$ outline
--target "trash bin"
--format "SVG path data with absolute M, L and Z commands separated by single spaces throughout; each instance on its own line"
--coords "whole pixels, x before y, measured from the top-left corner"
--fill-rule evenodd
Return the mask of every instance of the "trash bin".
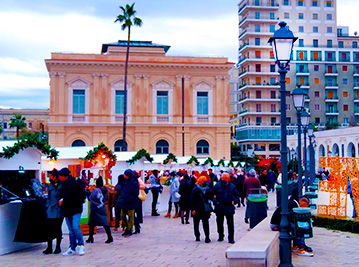
M 294 208 L 293 210 L 294 214 L 293 219 L 294 217 L 294 224 L 293 235 L 297 238 L 312 238 L 313 236 L 313 230 L 311 218 L 311 212 L 310 208 Z
M 277 207 L 281 205 L 281 193 L 282 185 L 278 185 L 275 187 L 276 191 L 276 201 Z
M 267 196 L 263 194 L 249 194 L 248 197 L 249 218 L 250 220 L 250 228 L 253 228 L 265 218 L 267 217 Z

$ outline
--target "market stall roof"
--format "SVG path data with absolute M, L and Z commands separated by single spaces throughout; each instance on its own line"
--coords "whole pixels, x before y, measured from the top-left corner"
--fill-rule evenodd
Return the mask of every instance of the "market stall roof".
M 125 161 L 129 160 L 134 156 L 136 155 L 137 151 L 124 151 L 122 152 L 114 152 L 115 156 L 116 154 L 117 160 L 118 161 Z
M 55 147 L 55 149 L 59 152 L 58 156 L 58 160 L 65 159 L 77 159 L 86 157 L 87 153 L 91 150 L 94 149 L 94 146 L 79 146 L 77 147 Z M 47 159 L 47 157 L 46 156 L 42 156 L 41 159 Z
M 3 151 L 3 149 L 9 146 L 11 147 L 12 146 L 18 141 L 16 140 L 3 140 L 5 141 L 0 141 L 0 150 Z

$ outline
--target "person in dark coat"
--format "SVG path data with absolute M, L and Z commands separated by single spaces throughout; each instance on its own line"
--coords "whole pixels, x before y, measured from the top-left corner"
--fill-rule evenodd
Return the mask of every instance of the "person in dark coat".
M 216 175 L 214 174 L 212 169 L 208 169 L 208 174 L 210 178 L 209 185 L 210 188 L 212 189 L 214 185 L 214 184 L 218 182 L 218 179 Z
M 243 173 L 242 171 L 237 177 L 236 188 L 239 194 L 238 208 L 239 207 L 240 207 L 242 203 L 243 207 L 245 206 L 244 202 L 245 196 L 245 194 L 243 190 L 244 180 L 245 182 L 245 177 Z
M 197 183 L 193 188 L 190 199 L 190 204 L 193 217 L 194 227 L 194 232 L 196 239 L 196 241 L 200 241 L 199 223 L 202 219 L 203 228 L 205 235 L 205 243 L 211 242 L 210 237 L 209 223 L 209 219 L 211 212 L 210 208 L 209 200 L 212 200 L 212 191 L 207 185 L 207 179 L 205 176 L 201 176 L 197 179 Z
M 151 185 L 152 199 L 152 211 L 151 215 L 154 216 L 158 216 L 161 215 L 157 212 L 156 208 L 158 197 L 162 187 L 160 183 L 160 179 L 156 176 L 158 176 L 158 172 L 157 170 L 153 170 L 151 176 L 150 174 L 149 180 Z
M 121 208 L 123 205 L 123 190 L 125 179 L 124 180 L 124 175 L 119 175 L 118 178 L 118 182 L 115 187 L 115 199 L 114 203 L 115 207 L 115 225 L 114 232 L 117 232 L 119 227 L 119 224 L 121 220 Z
M 48 193 L 48 198 L 46 211 L 47 215 L 47 221 L 48 241 L 48 245 L 47 249 L 42 253 L 47 254 L 52 254 L 52 240 L 56 237 L 56 247 L 53 254 L 57 254 L 61 252 L 61 247 L 62 231 L 61 229 L 64 217 L 63 213 L 59 205 L 61 186 L 59 178 L 57 169 L 53 169 L 52 173 L 50 175 L 50 184 L 47 189 Z
M 134 214 L 137 203 L 138 205 L 137 201 L 139 193 L 139 185 L 137 180 L 134 176 L 134 175 L 132 171 L 133 170 L 127 169 L 124 174 L 125 181 L 124 185 L 123 194 L 123 206 L 121 212 L 121 217 L 125 228 L 125 232 L 122 235 L 127 237 L 132 235 L 133 228 L 134 224 Z
M 180 205 L 181 217 L 181 221 L 183 225 L 184 223 L 184 218 L 186 218 L 186 224 L 189 224 L 190 206 L 190 198 L 193 187 L 193 186 L 190 182 L 190 178 L 186 173 L 183 178 L 180 182 L 179 192 L 177 192 L 181 195 L 179 205 Z
M 215 185 L 213 189 L 213 196 L 215 207 L 215 211 L 217 218 L 217 231 L 219 236 L 218 241 L 220 242 L 224 240 L 224 230 L 223 225 L 224 221 L 224 217 L 226 217 L 228 229 L 228 242 L 232 244 L 235 243 L 234 238 L 234 221 L 235 205 L 238 200 L 238 192 L 234 184 L 230 183 L 230 175 L 227 173 L 223 173 L 220 182 Z
M 140 233 L 140 228 L 141 230 L 140 224 L 143 223 L 142 208 L 142 202 L 137 196 L 137 198 L 135 201 L 135 205 L 134 222 L 135 230 L 133 233 L 133 234 L 137 234 Z M 134 172 L 134 176 L 136 179 L 140 188 L 140 184 L 139 179 L 142 179 L 138 176 L 140 175 L 136 172 Z M 143 185 L 145 186 L 144 183 Z
M 105 203 L 108 197 L 108 190 L 104 186 L 102 177 L 100 176 L 96 181 L 96 187 L 91 193 L 89 197 L 90 203 L 90 212 L 88 224 L 89 226 L 89 238 L 85 241 L 88 243 L 93 243 L 94 239 L 93 237 L 94 231 L 94 226 L 103 226 L 105 230 L 107 235 L 107 239 L 104 243 L 110 243 L 114 241 L 112 237 L 111 232 L 109 225 L 107 211 Z
M 264 187 L 268 188 L 269 182 L 269 178 L 267 174 L 267 170 L 263 170 L 260 176 L 259 177 L 259 181 L 260 179 L 261 186 L 266 186 Z
M 84 242 L 82 232 L 80 228 L 80 224 L 81 214 L 83 210 L 83 204 L 86 196 L 85 191 L 85 187 L 81 179 L 76 180 L 75 178 L 71 176 L 68 168 L 62 168 L 58 174 L 62 184 L 62 187 L 60 193 L 60 199 L 59 204 L 64 214 L 65 218 L 69 231 L 69 235 L 70 245 L 67 251 L 63 254 L 64 256 L 76 254 L 76 247 L 78 247 L 78 251 L 79 255 L 84 255 L 85 251 Z

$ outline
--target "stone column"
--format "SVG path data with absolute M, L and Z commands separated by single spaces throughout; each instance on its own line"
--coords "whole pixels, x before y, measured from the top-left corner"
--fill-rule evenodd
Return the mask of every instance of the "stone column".
M 57 72 L 56 72 L 53 71 L 49 73 L 50 77 L 50 122 L 54 122 L 57 121 L 58 109 L 58 99 L 59 99 L 57 87 L 56 76 L 57 78 Z
M 143 93 L 141 93 L 143 101 L 144 111 L 145 111 L 144 122 L 151 123 L 152 123 L 153 108 L 154 104 L 152 100 L 152 89 L 150 85 L 150 74 L 143 74 L 143 80 L 144 78 L 143 85 Z
M 184 111 L 185 109 L 185 123 L 193 123 L 193 100 L 194 102 L 193 95 L 193 88 L 191 87 L 190 80 L 191 76 L 189 75 L 185 75 L 183 76 L 184 80 L 185 96 L 184 100 L 185 106 Z
M 90 107 L 89 112 L 91 115 L 89 121 L 92 122 L 100 122 L 100 117 L 101 111 L 103 107 L 101 105 L 101 96 L 100 77 L 100 73 L 94 73 L 92 74 L 93 78 L 93 86 L 92 90 L 90 87 L 90 103 L 92 103 L 92 109 L 90 104 Z
M 108 73 L 102 73 L 100 74 L 101 78 L 101 105 L 102 107 L 99 113 L 100 115 L 101 113 L 101 120 L 103 121 L 110 122 L 111 106 L 111 91 L 108 85 Z
M 68 102 L 66 101 L 68 98 L 68 92 L 65 88 L 65 77 L 66 73 L 64 72 L 58 72 L 58 85 L 59 99 L 58 106 L 59 104 L 58 115 L 60 115 L 59 121 L 62 122 L 66 122 L 68 121 L 67 117 L 68 111 Z

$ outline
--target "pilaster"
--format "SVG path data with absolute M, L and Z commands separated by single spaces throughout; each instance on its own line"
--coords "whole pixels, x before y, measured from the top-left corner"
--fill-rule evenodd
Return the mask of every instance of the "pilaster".
M 92 103 L 92 107 L 93 107 L 91 110 L 91 104 L 89 112 L 91 113 L 90 120 L 90 121 L 95 122 L 99 122 L 100 120 L 100 116 L 102 108 L 103 108 L 100 103 L 103 101 L 101 101 L 102 95 L 101 97 L 100 77 L 100 73 L 94 73 L 92 74 L 93 78 L 93 83 L 90 95 L 90 103 Z
M 62 122 L 66 122 L 67 120 L 66 114 L 68 114 L 68 110 L 67 101 L 66 103 L 68 93 L 66 89 L 65 88 L 65 79 L 66 73 L 64 72 L 58 72 L 58 80 L 59 102 L 58 100 L 59 108 L 58 113 L 60 116 L 59 121 Z

